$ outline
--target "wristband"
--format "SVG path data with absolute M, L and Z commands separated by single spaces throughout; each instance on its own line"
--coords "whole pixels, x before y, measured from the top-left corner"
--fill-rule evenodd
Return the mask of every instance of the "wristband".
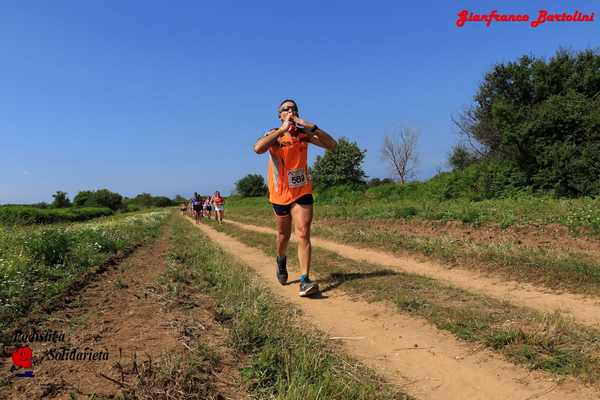
M 313 133 L 318 129 L 319 129 L 317 125 L 316 124 L 311 128 L 310 132 Z

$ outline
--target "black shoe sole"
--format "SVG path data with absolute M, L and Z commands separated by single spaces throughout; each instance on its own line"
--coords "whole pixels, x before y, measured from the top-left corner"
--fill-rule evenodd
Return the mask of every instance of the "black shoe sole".
M 317 286 L 313 286 L 311 287 L 305 291 L 300 291 L 299 293 L 300 297 L 305 297 L 313 295 L 319 293 L 319 287 Z

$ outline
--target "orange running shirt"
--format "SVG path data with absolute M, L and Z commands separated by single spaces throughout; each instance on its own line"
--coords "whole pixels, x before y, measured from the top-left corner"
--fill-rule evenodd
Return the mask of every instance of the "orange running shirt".
M 285 205 L 289 204 L 301 197 L 307 194 L 312 194 L 312 178 L 307 164 L 308 142 L 305 135 L 301 133 L 296 136 L 291 136 L 287 134 L 278 138 L 276 142 L 280 145 L 272 145 L 269 149 L 270 156 L 268 170 L 269 201 L 274 204 Z

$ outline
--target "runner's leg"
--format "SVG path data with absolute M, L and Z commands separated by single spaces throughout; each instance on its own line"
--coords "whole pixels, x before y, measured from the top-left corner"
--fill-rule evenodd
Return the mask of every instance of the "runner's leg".
M 298 242 L 298 258 L 301 271 L 301 274 L 309 276 L 311 260 L 311 253 L 310 230 L 313 214 L 313 205 L 303 205 L 295 203 L 291 207 L 291 214 L 295 228 L 295 232 Z
M 278 216 L 277 214 L 273 214 L 275 215 L 277 230 L 277 241 L 276 239 L 277 247 L 277 256 L 286 256 L 287 248 L 289 241 L 291 233 L 291 226 L 292 218 L 290 214 L 282 216 Z

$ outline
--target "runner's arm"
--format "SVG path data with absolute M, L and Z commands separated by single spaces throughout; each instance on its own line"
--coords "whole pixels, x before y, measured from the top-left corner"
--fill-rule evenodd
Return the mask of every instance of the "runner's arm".
M 304 129 L 309 139 L 310 143 L 311 143 L 328 150 L 333 150 L 337 147 L 337 142 L 325 131 L 318 127 L 313 133 L 309 131 L 315 126 L 314 124 L 308 129 Z
M 265 152 L 273 145 L 277 145 L 277 139 L 283 132 L 281 127 L 277 129 L 273 129 L 268 132 L 263 136 L 260 137 L 256 142 L 254 146 L 254 150 L 257 154 L 261 154 Z

